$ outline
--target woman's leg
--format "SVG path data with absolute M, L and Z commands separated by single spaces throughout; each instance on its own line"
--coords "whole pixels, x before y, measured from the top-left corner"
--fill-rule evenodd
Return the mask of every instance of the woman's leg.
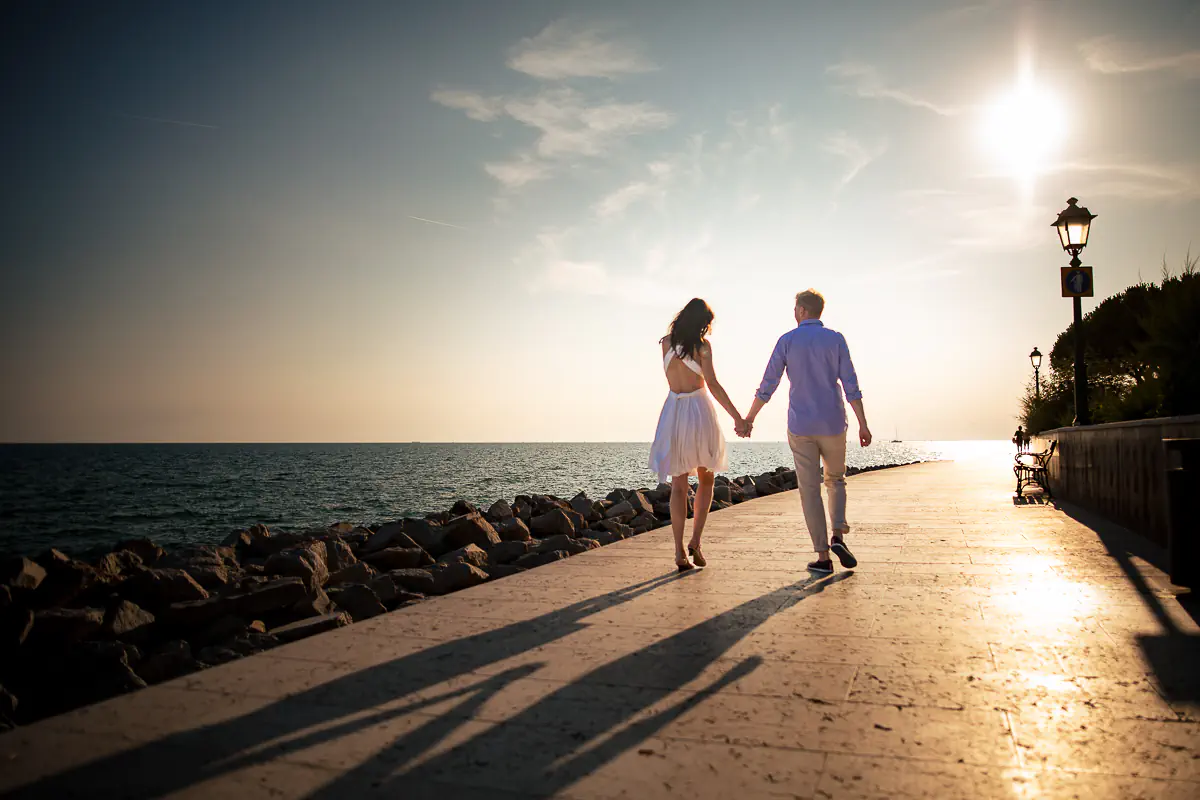
M 672 491 L 670 501 L 672 532 L 674 536 L 676 561 L 680 562 L 686 558 L 683 542 L 684 529 L 687 517 L 688 481 L 688 474 L 672 477 Z
M 712 502 L 714 489 L 715 475 L 712 471 L 702 468 L 698 468 L 698 486 L 694 500 L 693 511 L 694 520 L 693 529 L 693 535 L 690 542 L 691 546 L 699 548 L 702 533 Z

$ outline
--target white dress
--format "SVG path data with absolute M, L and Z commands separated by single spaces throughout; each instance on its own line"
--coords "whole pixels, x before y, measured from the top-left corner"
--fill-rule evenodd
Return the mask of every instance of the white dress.
M 679 475 L 695 475 L 699 466 L 715 472 L 723 471 L 728 467 L 725 440 L 719 426 L 716 408 L 706 387 L 695 391 L 682 393 L 669 392 L 661 413 L 649 459 L 649 469 L 657 473 L 660 483 Z M 664 355 L 664 371 L 673 358 L 677 358 L 696 374 L 702 374 L 702 369 L 694 360 L 671 349 Z

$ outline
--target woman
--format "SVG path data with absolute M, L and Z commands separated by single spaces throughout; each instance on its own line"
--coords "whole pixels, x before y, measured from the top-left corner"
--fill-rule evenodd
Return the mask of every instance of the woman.
M 711 327 L 713 313 L 704 300 L 695 297 L 673 319 L 667 336 L 660 340 L 669 392 L 661 413 L 649 461 L 649 468 L 658 474 L 660 482 L 671 480 L 671 520 L 674 537 L 676 565 L 680 573 L 694 568 L 689 555 L 699 567 L 707 566 L 700 547 L 702 531 L 712 502 L 715 473 L 727 468 L 725 441 L 720 429 L 712 397 L 734 418 L 739 434 L 745 423 L 715 376 L 710 345 L 705 338 Z M 694 503 L 694 529 L 686 554 L 682 543 L 686 518 L 689 477 L 696 474 L 699 483 Z

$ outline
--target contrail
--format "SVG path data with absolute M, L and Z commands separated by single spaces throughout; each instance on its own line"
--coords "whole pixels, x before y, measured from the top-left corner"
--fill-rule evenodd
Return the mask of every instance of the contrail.
M 192 122 L 172 119 L 126 114 L 118 114 L 120 116 L 131 119 L 161 123 L 170 124 L 188 127 L 195 127 L 209 129 L 218 129 L 218 126 Z
M 449 223 L 431 219 L 416 216 L 408 215 L 409 219 L 431 224 L 453 228 L 465 231 L 469 229 Z

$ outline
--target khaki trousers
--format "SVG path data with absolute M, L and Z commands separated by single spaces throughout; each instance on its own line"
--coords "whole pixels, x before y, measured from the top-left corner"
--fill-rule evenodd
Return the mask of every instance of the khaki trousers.
M 822 483 L 821 462 L 824 462 L 824 483 L 830 504 L 830 522 L 835 533 L 847 531 L 845 473 L 846 433 L 827 436 L 796 436 L 789 432 L 788 441 L 793 454 L 804 517 L 815 551 L 821 553 L 829 549 L 828 532 L 820 488 Z

